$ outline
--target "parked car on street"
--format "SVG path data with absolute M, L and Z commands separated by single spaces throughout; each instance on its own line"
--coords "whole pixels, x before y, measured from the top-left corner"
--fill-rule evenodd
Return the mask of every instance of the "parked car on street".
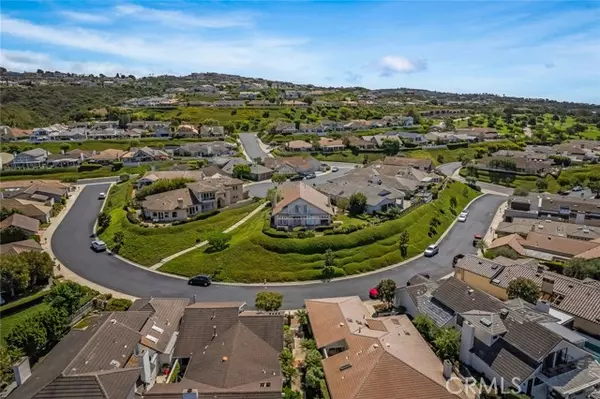
M 474 237 L 473 242 L 473 246 L 477 247 L 478 242 L 482 240 L 482 238 L 481 234 L 475 234 Z
M 305 179 L 314 179 L 316 178 L 316 174 L 313 172 L 314 173 L 310 173 L 306 174 Z
M 292 176 L 288 179 L 291 181 L 299 181 L 304 179 L 304 176 L 303 176 L 299 174 L 297 175 Z
M 452 266 L 455 267 L 456 265 L 460 260 L 460 259 L 464 258 L 465 255 L 463 254 L 456 254 L 458 255 L 454 256 L 452 263 Z
M 465 222 L 467 219 L 469 213 L 468 211 L 464 211 L 460 213 L 458 218 L 458 222 Z
M 375 300 L 373 299 L 378 299 L 379 295 L 377 288 L 371 288 L 369 291 L 369 298 Z
M 336 166 L 333 166 L 331 169 L 332 172 L 338 172 L 339 170 L 340 169 Z
M 91 248 L 96 252 L 101 252 L 106 250 L 107 248 L 106 244 L 103 241 L 99 240 L 93 240 L 91 244 Z
M 433 244 L 431 245 L 429 245 L 424 252 L 424 256 L 428 257 L 432 257 L 436 255 L 439 251 L 439 247 L 437 245 Z
M 211 277 L 206 275 L 198 275 L 188 280 L 188 284 L 190 285 L 209 286 L 211 285 L 212 281 Z
M 102 192 L 101 192 L 98 197 L 98 199 L 105 199 L 106 197 L 106 193 Z

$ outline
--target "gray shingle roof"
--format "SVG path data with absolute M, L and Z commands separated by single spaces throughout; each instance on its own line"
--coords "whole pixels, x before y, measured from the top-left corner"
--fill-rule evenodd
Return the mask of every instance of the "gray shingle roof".
M 432 296 L 446 306 L 458 313 L 462 313 L 474 310 L 479 310 L 491 312 L 498 312 L 505 307 L 501 301 L 481 291 L 472 289 L 464 282 L 453 277 L 451 277 L 439 285 L 437 289 L 433 291 Z

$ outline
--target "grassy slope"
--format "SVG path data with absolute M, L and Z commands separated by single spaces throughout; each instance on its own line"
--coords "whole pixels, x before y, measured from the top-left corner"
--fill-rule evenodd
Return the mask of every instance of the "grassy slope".
M 250 117 L 268 120 L 273 120 L 285 117 L 280 111 L 285 108 L 273 109 L 249 108 L 241 108 L 237 109 L 227 108 L 212 108 L 189 106 L 191 107 L 179 107 L 175 109 L 145 109 L 133 112 L 134 118 L 147 119 L 152 115 L 157 119 L 164 120 L 170 120 L 176 118 L 187 122 L 196 123 L 200 123 L 206 119 L 215 119 L 222 123 L 232 121 L 245 121 Z M 265 111 L 269 114 L 268 118 L 262 118 Z
M 122 231 L 125 235 L 124 243 L 119 254 L 126 258 L 145 266 L 151 266 L 165 257 L 187 248 L 195 245 L 197 238 L 201 241 L 206 239 L 211 232 L 224 230 L 244 217 L 260 204 L 255 203 L 239 208 L 223 211 L 216 215 L 203 220 L 196 221 L 177 226 L 158 228 L 145 228 L 133 224 L 128 221 L 123 206 L 126 202 L 128 188 L 131 183 L 114 185 L 111 190 L 105 211 L 111 215 L 111 225 L 99 235 L 111 248 L 114 244 L 113 237 L 117 231 Z
M 19 325 L 26 319 L 33 316 L 49 307 L 48 303 L 40 303 L 40 304 L 30 307 L 22 311 L 6 317 L 3 317 L 0 322 L 1 323 L 0 334 L 2 343 L 8 335 L 12 329 Z
M 416 255 L 433 242 L 446 230 L 456 217 L 450 211 L 450 196 L 456 196 L 458 203 L 456 211 L 460 211 L 468 202 L 477 196 L 477 192 L 467 188 L 467 196 L 462 196 L 464 185 L 457 183 L 451 183 L 448 189 L 443 191 L 438 200 L 415 209 L 396 220 L 346 235 L 332 235 L 306 239 L 276 238 L 267 237 L 262 233 L 265 211 L 256 216 L 235 233 L 228 249 L 213 254 L 208 247 L 192 251 L 164 265 L 160 271 L 189 276 L 199 273 L 218 273 L 216 279 L 222 281 L 252 282 L 309 280 L 320 278 L 324 257 L 323 251 L 318 252 L 323 245 L 336 245 L 335 255 L 336 275 L 354 274 L 378 269 L 402 261 L 398 246 L 399 234 L 406 228 L 410 234 L 409 257 Z M 358 234 L 369 235 L 364 232 L 385 231 L 384 238 L 363 245 L 345 244 Z M 275 252 L 265 248 L 265 241 L 276 246 L 289 244 L 304 248 L 303 252 L 282 250 Z M 435 235 L 429 236 L 429 220 L 435 216 L 442 222 Z

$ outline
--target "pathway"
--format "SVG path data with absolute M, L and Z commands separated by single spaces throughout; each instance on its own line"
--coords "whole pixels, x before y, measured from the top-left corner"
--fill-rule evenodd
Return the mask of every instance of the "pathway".
M 165 258 L 161 259 L 161 261 L 149 267 L 150 270 L 157 270 L 165 264 L 170 261 L 182 255 L 194 250 L 202 247 L 208 244 L 207 239 L 193 246 L 178 252 Z M 234 230 L 243 224 L 263 209 L 267 205 L 267 201 L 255 209 L 249 214 L 242 219 L 222 232 L 227 234 Z

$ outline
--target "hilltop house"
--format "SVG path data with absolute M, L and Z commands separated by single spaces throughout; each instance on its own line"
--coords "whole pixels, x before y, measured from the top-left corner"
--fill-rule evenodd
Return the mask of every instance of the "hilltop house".
M 276 203 L 272 211 L 271 224 L 275 227 L 279 227 L 291 229 L 300 226 L 308 228 L 314 228 L 320 226 L 327 226 L 331 224 L 335 212 L 327 196 L 323 194 L 311 187 L 301 182 L 284 185 L 281 191 L 282 199 Z
M 46 150 L 41 148 L 35 148 L 30 150 L 22 152 L 16 155 L 12 162 L 12 166 L 16 168 L 25 168 L 36 167 L 38 168 L 44 166 L 50 153 Z

